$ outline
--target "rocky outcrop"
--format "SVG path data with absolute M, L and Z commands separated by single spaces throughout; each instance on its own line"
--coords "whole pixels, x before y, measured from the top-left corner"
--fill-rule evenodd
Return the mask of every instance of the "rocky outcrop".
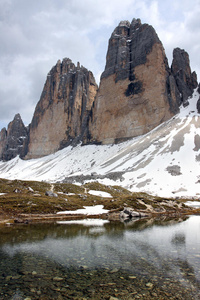
M 27 150 L 28 136 L 28 131 L 23 122 L 21 118 L 20 114 L 16 114 L 12 122 L 9 123 L 7 131 L 4 127 L 0 133 L 0 159 L 7 161 L 19 155 L 20 157 L 24 157 L 25 154 Z
M 109 41 L 105 70 L 102 75 L 99 89 L 92 112 L 92 116 L 89 125 L 91 142 L 102 143 L 115 143 L 136 136 L 144 134 L 170 118 L 179 111 L 180 102 L 178 89 L 174 78 L 170 70 L 164 49 L 153 27 L 146 24 L 141 24 L 140 20 L 133 19 L 131 24 L 127 21 L 120 22 L 119 26 L 114 30 Z
M 181 101 L 185 107 L 189 104 L 188 99 L 192 95 L 194 90 L 197 86 L 198 85 L 197 80 L 197 76 L 195 72 L 191 72 L 189 57 L 188 53 L 184 50 L 179 48 L 175 48 L 173 52 L 173 59 L 172 63 L 171 70 L 176 82 L 176 84 L 180 93 Z
M 197 110 L 199 114 L 200 112 L 200 96 L 199 97 L 199 98 L 197 102 Z M 199 82 L 198 89 L 197 90 L 200 95 L 200 85 L 200 84 Z
M 75 144 L 83 138 L 84 134 L 86 135 L 88 118 L 94 99 L 96 95 L 97 87 L 92 73 L 78 63 L 76 67 L 71 60 L 67 58 L 62 61 L 59 61 L 51 70 L 48 75 L 40 100 L 37 105 L 35 111 L 30 127 L 30 134 L 27 158 L 34 158 L 50 154 L 70 144 Z
M 124 221 L 127 220 L 134 218 L 138 218 L 147 217 L 149 216 L 149 213 L 139 212 L 141 211 L 136 211 L 132 208 L 128 207 L 126 207 L 123 209 L 124 210 L 120 212 L 120 219 Z

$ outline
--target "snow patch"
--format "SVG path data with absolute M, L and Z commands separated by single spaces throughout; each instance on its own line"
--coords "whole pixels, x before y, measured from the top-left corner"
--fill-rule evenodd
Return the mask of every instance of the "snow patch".
M 186 204 L 185 205 L 196 208 L 199 208 L 200 206 L 200 201 L 188 201 L 184 203 Z
M 51 182 L 62 181 L 69 178 L 74 184 L 79 184 L 85 181 L 89 182 L 96 181 L 108 185 L 119 185 L 128 189 L 134 192 L 145 192 L 163 197 L 199 197 L 200 179 L 199 171 L 200 165 L 200 115 L 197 111 L 196 106 L 199 94 L 195 91 L 187 107 L 180 107 L 180 113 L 168 121 L 160 125 L 147 134 L 116 145 L 91 145 L 71 147 L 67 147 L 53 154 L 38 159 L 26 160 L 21 160 L 18 155 L 13 160 L 6 162 L 0 161 L 0 178 L 28 180 L 35 180 Z M 102 190 L 98 192 L 101 197 L 112 195 L 102 194 Z
M 105 207 L 102 205 L 97 205 L 95 206 L 84 206 L 84 209 L 79 209 L 75 211 L 63 211 L 56 213 L 59 214 L 76 214 L 93 215 L 97 215 L 105 213 L 107 213 L 110 211 L 103 208 Z
M 112 198 L 112 195 L 109 193 L 102 191 L 91 190 L 87 192 L 89 193 L 89 194 L 102 197 L 108 198 Z

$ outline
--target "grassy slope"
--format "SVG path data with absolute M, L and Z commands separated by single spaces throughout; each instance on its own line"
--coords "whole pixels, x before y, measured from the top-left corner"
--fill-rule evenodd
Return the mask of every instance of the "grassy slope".
M 84 206 L 103 204 L 105 209 L 121 211 L 126 206 L 131 207 L 139 211 L 147 211 L 157 213 L 162 212 L 173 213 L 185 211 L 184 200 L 165 199 L 149 195 L 145 193 L 133 193 L 119 186 L 106 186 L 96 182 L 88 183 L 82 186 L 72 185 L 74 184 L 58 183 L 52 185 L 46 182 L 28 181 L 13 180 L 0 179 L 0 193 L 7 193 L 0 196 L 0 215 L 17 216 L 24 213 L 29 214 L 54 214 L 60 211 L 67 210 L 75 210 Z M 87 192 L 90 190 L 104 191 L 111 194 L 113 198 L 105 198 L 91 195 Z M 53 190 L 54 193 L 57 193 L 58 197 L 51 197 L 44 195 L 47 190 Z M 187 208 L 187 212 L 191 210 Z M 17 193 L 14 191 L 18 189 Z

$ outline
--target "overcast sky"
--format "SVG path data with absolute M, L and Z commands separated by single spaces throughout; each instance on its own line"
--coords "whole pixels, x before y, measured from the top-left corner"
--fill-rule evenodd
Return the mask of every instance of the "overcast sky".
M 69 57 L 75 64 L 79 61 L 82 65 L 93 72 L 97 81 L 104 70 L 108 41 L 112 32 L 121 20 L 127 20 L 131 22 L 133 18 L 140 18 L 143 23 L 152 24 L 164 46 L 170 65 L 174 47 L 179 47 L 186 50 L 190 57 L 192 71 L 196 70 L 200 82 L 200 0 L 170 0 L 166 1 L 156 0 L 42 0 L 35 1 L 31 0 L 0 0 L 0 128 L 7 125 L 13 118 L 16 113 L 20 113 L 26 126 L 30 123 L 34 112 L 35 106 L 39 99 L 46 79 L 46 75 L 59 59 Z

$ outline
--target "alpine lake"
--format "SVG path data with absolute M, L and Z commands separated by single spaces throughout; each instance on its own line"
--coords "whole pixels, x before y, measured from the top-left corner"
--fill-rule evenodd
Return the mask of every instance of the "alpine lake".
M 112 221 L 96 219 L 90 219 L 71 221 L 59 221 L 48 223 L 16 224 L 3 226 L 0 230 L 0 299 L 24 300 L 37 299 L 46 300 L 55 299 L 59 300 L 66 299 L 152 299 L 200 299 L 200 216 L 195 215 L 173 218 L 162 217 L 158 218 L 133 219 L 128 222 Z

